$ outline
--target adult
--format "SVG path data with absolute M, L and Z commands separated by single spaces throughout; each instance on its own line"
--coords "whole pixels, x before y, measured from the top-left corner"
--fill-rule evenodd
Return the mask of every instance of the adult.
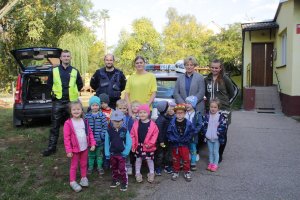
M 152 102 L 153 102 L 156 95 L 157 88 L 156 79 L 153 73 L 150 73 L 145 70 L 145 59 L 141 56 L 137 56 L 134 60 L 135 70 L 136 68 L 136 73 L 132 75 L 128 78 L 125 90 L 125 100 L 127 101 L 129 109 L 129 113 L 131 114 L 131 102 L 136 101 L 137 101 L 142 104 L 147 104 L 151 107 Z
M 184 64 L 186 72 L 180 76 L 178 78 L 175 85 L 174 93 L 173 95 L 176 103 L 178 104 L 185 103 L 185 99 L 189 96 L 196 96 L 198 100 L 197 99 L 196 109 L 197 113 L 199 110 L 203 116 L 204 112 L 204 103 L 203 99 L 205 92 L 205 85 L 203 76 L 195 71 L 195 68 L 198 64 L 195 58 L 191 56 L 188 57 L 184 59 Z
M 110 54 L 108 54 L 104 56 L 104 60 L 105 66 L 97 70 L 96 71 L 92 77 L 90 81 L 90 85 L 96 92 L 96 96 L 98 96 L 103 93 L 106 93 L 109 97 L 109 107 L 115 109 L 116 105 L 116 103 L 121 97 L 121 93 L 125 88 L 126 82 L 126 78 L 121 70 L 117 69 L 114 65 L 114 61 L 115 61 L 114 55 Z
M 48 86 L 52 88 L 52 107 L 51 124 L 51 128 L 49 138 L 49 143 L 47 149 L 44 149 L 43 156 L 48 156 L 56 152 L 56 147 L 59 134 L 60 125 L 62 121 L 69 117 L 69 102 L 73 101 L 77 101 L 79 96 L 79 91 L 82 89 L 83 85 L 82 79 L 78 70 L 70 65 L 71 61 L 71 53 L 67 50 L 63 50 L 60 57 L 61 63 L 58 67 L 53 68 L 52 73 L 50 73 L 49 77 L 47 82 Z
M 224 69 L 224 67 L 221 61 L 217 59 L 216 59 L 211 62 L 210 67 L 210 74 L 205 78 L 206 92 L 207 101 L 208 103 L 211 99 L 218 98 L 221 104 L 220 109 L 223 113 L 227 115 L 228 119 L 227 121 L 229 126 L 231 122 L 231 113 L 230 104 L 229 100 L 234 96 L 234 88 L 232 83 L 229 77 L 225 74 Z M 225 135 L 225 143 L 220 145 L 219 152 L 219 162 L 222 162 L 223 154 L 227 141 L 227 132 Z

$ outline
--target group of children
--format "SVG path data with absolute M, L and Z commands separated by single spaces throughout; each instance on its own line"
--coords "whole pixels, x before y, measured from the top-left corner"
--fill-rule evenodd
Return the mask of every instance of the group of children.
M 132 116 L 128 112 L 128 105 L 126 101 L 122 99 L 118 100 L 116 105 L 116 111 L 108 107 L 109 99 L 106 94 L 101 94 L 100 97 L 94 96 L 90 98 L 88 111 L 84 116 L 81 102 L 72 102 L 70 105 L 71 118 L 66 121 L 64 127 L 64 140 L 67 157 L 71 157 L 70 176 L 70 185 L 73 190 L 78 192 L 88 185 L 87 173 L 92 174 L 96 165 L 99 176 L 104 174 L 103 166 L 105 166 L 105 160 L 109 160 L 112 176 L 111 188 L 115 188 L 120 185 L 120 191 L 126 191 L 128 184 L 128 175 L 132 174 L 132 165 L 134 165 L 135 173 L 135 178 L 137 182 L 143 182 L 143 177 L 141 171 L 143 161 L 145 161 L 149 169 L 147 176 L 147 181 L 151 183 L 154 181 L 154 177 L 161 175 L 163 170 L 169 174 L 172 174 L 172 180 L 176 180 L 179 176 L 179 172 L 182 170 L 186 181 L 192 181 L 191 172 L 196 170 L 197 152 L 199 137 L 205 136 L 208 145 L 209 153 L 209 163 L 206 169 L 213 172 L 217 171 L 219 158 L 219 145 L 223 142 L 227 130 L 226 119 L 219 111 L 220 103 L 218 99 L 212 99 L 209 104 L 209 113 L 205 116 L 195 110 L 198 99 L 194 96 L 186 97 L 186 104 L 174 104 L 163 101 L 158 102 L 157 107 L 159 115 L 155 122 L 150 118 L 151 112 L 149 105 L 136 102 L 131 103 Z M 79 185 L 76 181 L 76 174 L 78 163 L 80 164 L 81 178 Z

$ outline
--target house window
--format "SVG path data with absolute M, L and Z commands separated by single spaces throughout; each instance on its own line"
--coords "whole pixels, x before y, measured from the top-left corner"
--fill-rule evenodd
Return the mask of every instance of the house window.
M 286 65 L 287 53 L 287 32 L 284 32 L 281 37 L 281 63 L 282 67 L 284 65 Z

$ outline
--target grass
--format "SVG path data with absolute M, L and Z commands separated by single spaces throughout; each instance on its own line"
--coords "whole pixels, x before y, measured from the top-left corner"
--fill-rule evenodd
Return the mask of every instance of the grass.
M 0 123 L 2 127 L 0 131 L 0 178 L 1 184 L 0 195 L 0 199 L 58 199 L 103 199 L 107 200 L 114 199 L 122 200 L 127 199 L 131 199 L 136 196 L 138 185 L 133 181 L 133 177 L 129 178 L 129 187 L 127 192 L 122 192 L 117 189 L 110 189 L 111 177 L 108 171 L 101 179 L 95 174 L 89 178 L 90 182 L 90 187 L 85 189 L 80 193 L 76 193 L 71 190 L 69 186 L 69 160 L 64 153 L 62 134 L 60 136 L 58 144 L 58 151 L 55 155 L 48 157 L 42 157 L 40 152 L 47 146 L 50 124 L 49 122 L 40 122 L 29 127 L 15 128 L 12 125 L 12 109 L 0 109 Z

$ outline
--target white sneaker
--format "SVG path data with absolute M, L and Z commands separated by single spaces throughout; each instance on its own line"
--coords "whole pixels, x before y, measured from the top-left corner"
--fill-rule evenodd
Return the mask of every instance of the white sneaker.
M 196 161 L 197 163 L 200 159 L 200 157 L 198 153 L 196 156 Z
M 88 187 L 89 185 L 87 177 L 83 177 L 82 179 L 81 177 L 81 180 L 79 184 L 83 187 Z
M 82 187 L 75 181 L 71 182 L 70 181 L 70 185 L 72 189 L 76 192 L 80 192 L 82 189 Z
M 127 169 L 127 175 L 132 175 L 133 174 L 132 169 L 133 168 L 129 167 Z

